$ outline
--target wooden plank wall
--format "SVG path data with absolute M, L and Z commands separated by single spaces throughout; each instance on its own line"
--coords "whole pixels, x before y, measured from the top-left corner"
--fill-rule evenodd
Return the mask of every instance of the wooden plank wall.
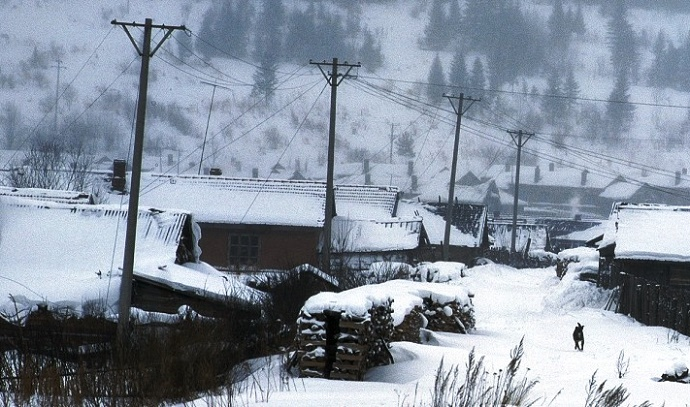
M 621 273 L 620 295 L 618 308 L 618 312 L 630 316 L 640 322 L 652 326 L 662 326 L 675 330 L 684 335 L 690 335 L 690 289 L 686 289 L 661 285 L 630 274 Z

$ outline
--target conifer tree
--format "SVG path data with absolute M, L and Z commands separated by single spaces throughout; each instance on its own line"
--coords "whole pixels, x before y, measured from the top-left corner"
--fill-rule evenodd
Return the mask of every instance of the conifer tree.
M 476 57 L 474 60 L 471 72 L 469 78 L 469 86 L 472 92 L 473 96 L 482 99 L 485 93 L 484 90 L 486 88 L 487 80 L 485 72 L 484 65 L 480 57 Z
M 432 63 L 429 73 L 427 83 L 427 97 L 430 102 L 434 104 L 438 104 L 442 101 L 445 84 L 445 77 L 439 55 L 437 53 Z
M 429 13 L 429 19 L 424 31 L 424 36 L 421 42 L 422 47 L 430 50 L 439 51 L 445 48 L 449 40 L 448 31 L 446 25 L 446 20 L 447 20 L 444 8 L 443 0 L 433 0 L 430 12 Z
M 628 72 L 625 70 L 620 70 L 615 82 L 614 88 L 609 96 L 608 101 L 606 116 L 609 125 L 608 128 L 611 136 L 618 137 L 624 132 L 630 129 L 631 123 L 634 118 L 635 106 L 629 103 L 630 95 L 630 83 L 628 77 Z
M 555 0 L 550 17 L 549 15 L 548 23 L 550 44 L 552 47 L 565 48 L 569 44 L 570 36 L 570 26 L 566 19 L 566 15 L 563 8 L 562 0 Z
M 624 0 L 615 0 L 612 11 L 612 15 L 608 23 L 608 34 L 609 46 L 611 54 L 611 62 L 617 79 L 623 75 L 620 71 L 626 71 L 625 76 L 627 81 L 633 81 L 637 78 L 639 66 L 639 53 L 637 47 L 637 40 L 632 26 L 627 19 L 627 8 Z
M 466 87 L 469 81 L 469 77 L 466 65 L 465 57 L 461 49 L 458 47 L 455 53 L 451 64 L 448 81 L 449 86 L 453 86 Z
M 358 53 L 359 57 L 358 62 L 362 63 L 363 67 L 372 72 L 374 72 L 383 66 L 383 56 L 380 43 L 377 43 L 373 34 L 367 27 L 363 32 L 363 41 Z

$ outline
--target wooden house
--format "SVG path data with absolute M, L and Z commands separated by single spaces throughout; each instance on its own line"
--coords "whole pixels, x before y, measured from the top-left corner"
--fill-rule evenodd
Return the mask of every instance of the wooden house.
M 449 260 L 469 264 L 473 258 L 483 256 L 485 250 L 489 248 L 488 216 L 486 207 L 482 205 L 465 204 L 456 202 L 454 207 L 449 240 Z M 419 202 L 407 202 L 400 205 L 401 211 L 411 212 L 422 217 L 425 231 L 429 241 L 429 248 L 426 252 L 426 260 L 437 260 L 442 258 L 442 250 L 445 234 L 445 215 L 447 206 L 445 203 L 423 204 Z
M 534 250 L 541 250 L 550 251 L 550 245 L 548 229 L 546 225 L 538 223 L 533 219 L 521 218 L 516 221 L 516 228 L 515 251 L 525 253 Z M 492 240 L 491 245 L 491 249 L 510 249 L 512 242 L 512 229 L 513 231 L 512 219 L 504 218 L 491 218 L 488 222 L 488 229 Z
M 43 303 L 51 308 L 70 309 L 77 313 L 87 308 L 101 310 L 107 318 L 117 311 L 127 222 L 127 209 L 119 205 L 97 205 L 72 202 L 79 193 L 55 191 L 4 190 L 0 197 L 0 268 L 3 272 L 4 299 L 0 301 L 0 311 L 18 308 L 23 311 Z M 165 300 L 159 301 L 148 295 L 146 301 L 138 303 L 138 290 L 134 290 L 133 303 L 148 311 L 176 313 L 180 306 L 212 302 L 222 305 L 232 298 L 247 304 L 254 302 L 252 296 L 260 293 L 236 281 L 229 279 L 208 265 L 199 261 L 198 229 L 190 212 L 141 207 L 138 214 L 134 271 L 134 281 L 165 289 Z M 42 199 L 30 199 L 22 196 L 39 194 Z M 46 199 L 51 196 L 63 202 L 57 202 Z
M 690 206 L 674 206 L 655 204 L 635 204 L 619 203 L 614 206 L 599 246 L 600 258 L 600 279 L 605 286 L 618 285 L 620 273 L 638 276 L 661 285 L 690 287 L 690 236 L 685 225 L 690 224 Z
M 248 271 L 272 269 L 288 270 L 303 264 L 318 266 L 322 230 L 324 225 L 326 184 L 320 181 L 221 177 L 211 176 L 147 174 L 142 183 L 141 203 L 146 205 L 185 209 L 193 213 L 201 229 L 201 259 L 219 269 Z M 335 215 L 332 232 L 332 259 L 360 257 L 366 253 L 374 261 L 385 254 L 409 256 L 424 242 L 421 218 L 401 218 L 397 216 L 398 188 L 389 186 L 351 185 L 335 185 Z

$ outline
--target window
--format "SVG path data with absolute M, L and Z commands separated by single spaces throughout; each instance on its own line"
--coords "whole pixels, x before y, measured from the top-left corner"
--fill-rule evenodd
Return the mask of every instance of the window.
M 230 267 L 243 268 L 252 267 L 258 265 L 259 255 L 259 236 L 253 235 L 230 235 L 229 240 L 229 254 L 228 259 Z

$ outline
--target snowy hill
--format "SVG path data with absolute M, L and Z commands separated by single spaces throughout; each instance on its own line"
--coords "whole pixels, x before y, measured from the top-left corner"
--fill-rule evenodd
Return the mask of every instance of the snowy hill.
M 0 41 L 4 63 L 0 70 L 0 142 L 14 149 L 26 148 L 32 135 L 57 132 L 84 135 L 97 140 L 97 149 L 113 158 L 123 158 L 130 145 L 141 61 L 125 32 L 111 20 L 141 22 L 152 17 L 154 24 L 184 25 L 190 30 L 187 37 L 180 31 L 162 43 L 151 62 L 145 158 L 153 171 L 196 173 L 204 149 L 204 168 L 219 167 L 225 175 L 250 176 L 255 168 L 258 177 L 290 177 L 296 170 L 310 178 L 325 178 L 325 171 L 330 91 L 321 72 L 306 59 L 301 64 L 283 63 L 276 68 L 277 89 L 270 105 L 251 95 L 257 64 L 250 58 L 204 58 L 197 52 L 180 59 L 186 44 L 198 40 L 211 0 L 172 2 L 158 0 L 143 2 L 42 1 L 26 2 L 7 0 L 0 4 Z M 400 1 L 362 2 L 360 24 L 376 35 L 384 58 L 382 68 L 372 72 L 363 67 L 352 72 L 356 77 L 346 78 L 338 88 L 337 143 L 336 161 L 340 164 L 370 159 L 373 167 L 392 161 L 401 165 L 411 160 L 420 183 L 432 183 L 437 176 L 447 177 L 456 115 L 446 99 L 439 106 L 427 103 L 425 95 L 431 64 L 437 54 L 446 73 L 450 70 L 453 58 L 452 48 L 438 52 L 419 47 L 434 2 Z M 524 149 L 526 163 L 550 162 L 579 169 L 640 177 L 640 167 L 669 177 L 686 166 L 683 144 L 668 149 L 666 138 L 679 134 L 687 113 L 688 94 L 674 90 L 649 88 L 641 81 L 630 88 L 630 100 L 636 103 L 634 123 L 622 139 L 606 145 L 608 136 L 580 119 L 562 138 L 560 129 L 542 125 Z M 493 163 L 513 162 L 515 147 L 505 130 L 520 128 L 532 132 L 533 118 L 538 117 L 548 88 L 543 76 L 523 77 L 498 89 L 483 89 L 487 99 L 473 104 L 464 115 L 458 174 L 471 170 L 481 177 Z M 596 5 L 584 5 L 583 12 L 588 31 L 574 39 L 568 56 L 580 88 L 581 119 L 604 109 L 614 83 L 607 33 L 607 19 Z M 661 30 L 678 46 L 685 40 L 687 15 L 631 8 L 628 18 L 640 40 L 641 72 L 648 70 L 652 59 L 651 43 Z M 521 1 L 522 12 L 545 24 L 552 11 L 552 2 Z M 414 141 L 414 157 L 399 156 L 395 140 L 406 132 Z M 471 94 L 473 90 L 447 86 L 438 91 Z M 412 181 L 404 176 L 396 181 L 403 190 L 409 189 Z M 287 8 L 306 7 L 307 2 L 283 2 Z M 163 31 L 154 29 L 153 43 L 161 42 Z M 359 182 L 352 173 L 337 182 Z M 331 10 L 343 12 L 335 3 L 325 2 Z M 133 36 L 140 41 L 141 29 L 132 29 Z M 270 173 L 275 164 L 281 164 L 283 171 Z M 467 54 L 468 64 L 481 55 Z M 578 3 L 565 1 L 564 6 L 572 8 Z M 4 170 L 16 163 L 2 162 Z

